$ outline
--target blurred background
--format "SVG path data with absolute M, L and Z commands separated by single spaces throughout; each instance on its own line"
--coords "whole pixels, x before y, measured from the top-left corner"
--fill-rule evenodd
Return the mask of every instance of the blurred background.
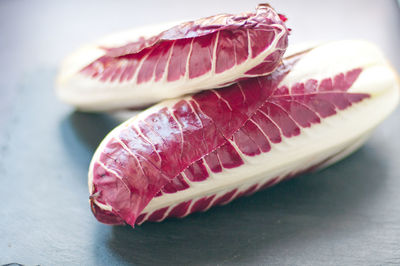
M 78 113 L 57 99 L 54 93 L 54 82 L 61 59 L 81 45 L 113 32 L 140 26 L 178 20 L 189 20 L 220 13 L 237 13 L 254 10 L 259 1 L 213 0 L 191 1 L 56 1 L 0 0 L 0 261 L 0 265 L 13 262 L 30 265 L 126 265 L 130 264 L 171 265 L 187 264 L 200 265 L 244 265 L 361 265 L 400 264 L 400 175 L 399 110 L 380 126 L 366 146 L 346 160 L 326 170 L 295 179 L 248 198 L 240 199 L 227 206 L 181 220 L 171 220 L 158 224 L 147 224 L 135 229 L 127 227 L 111 227 L 98 223 L 92 215 L 88 206 L 87 169 L 93 152 L 100 140 L 118 123 L 106 115 Z M 345 0 L 329 1 L 307 0 L 271 0 L 270 4 L 279 12 L 288 16 L 287 26 L 292 28 L 289 44 L 318 40 L 363 39 L 376 43 L 384 52 L 395 68 L 400 72 L 400 9 L 396 0 Z

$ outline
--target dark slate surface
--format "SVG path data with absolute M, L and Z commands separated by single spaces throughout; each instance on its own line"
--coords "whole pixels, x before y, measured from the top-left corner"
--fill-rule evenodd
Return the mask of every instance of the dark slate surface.
M 86 178 L 89 161 L 96 146 L 105 134 L 117 123 L 105 115 L 75 113 L 72 108 L 58 101 L 53 93 L 55 76 L 61 59 L 80 44 L 116 30 L 152 23 L 188 18 L 194 18 L 220 12 L 237 12 L 254 8 L 256 1 L 169 1 L 120 2 L 114 1 L 71 2 L 51 1 L 20 1 L 2 0 L 0 6 L 0 265 L 14 262 L 29 265 L 178 265 L 182 264 L 205 265 L 373 265 L 400 264 L 400 172 L 399 109 L 379 127 L 365 146 L 347 159 L 326 170 L 295 179 L 249 197 L 237 200 L 228 206 L 215 208 L 206 213 L 196 214 L 182 220 L 169 220 L 162 223 L 149 223 L 135 229 L 128 227 L 111 227 L 98 223 L 90 213 Z M 291 43 L 316 39 L 332 39 L 363 38 L 377 43 L 400 71 L 400 14 L 395 1 L 298 1 L 276 1 L 272 3 L 290 18 L 289 24 L 293 29 Z

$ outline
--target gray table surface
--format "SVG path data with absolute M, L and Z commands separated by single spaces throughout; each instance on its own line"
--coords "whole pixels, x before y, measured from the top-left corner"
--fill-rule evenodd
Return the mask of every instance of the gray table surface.
M 249 197 L 237 200 L 227 206 L 218 208 L 180 220 L 173 219 L 160 223 L 149 223 L 136 228 L 107 226 L 97 222 L 88 208 L 87 169 L 94 149 L 105 134 L 116 125 L 116 121 L 105 115 L 77 113 L 54 96 L 54 80 L 59 64 L 63 57 L 83 43 L 114 31 L 159 22 L 200 17 L 222 12 L 239 12 L 254 9 L 257 1 L 207 0 L 189 2 L 176 0 L 166 1 L 20 1 L 2 0 L 0 5 L 0 265 L 14 262 L 29 265 L 182 265 L 385 265 L 400 264 L 400 109 L 391 115 L 376 131 L 366 145 L 347 159 L 323 171 L 294 179 Z M 396 1 L 277 1 L 271 3 L 289 18 L 289 26 L 293 29 L 290 42 L 358 38 L 371 40 L 381 47 L 398 71 L 400 70 L 400 14 Z

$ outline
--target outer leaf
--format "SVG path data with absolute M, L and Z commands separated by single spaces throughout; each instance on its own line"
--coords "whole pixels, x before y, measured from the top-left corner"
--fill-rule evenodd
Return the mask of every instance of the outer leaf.
M 391 112 L 397 104 L 399 87 L 395 75 L 376 48 L 368 43 L 356 41 L 346 41 L 322 45 L 288 57 L 271 75 L 244 80 L 221 89 L 208 91 L 184 98 L 161 103 L 147 110 L 113 130 L 100 145 L 93 158 L 89 172 L 89 184 L 93 212 L 100 221 L 111 224 L 127 223 L 133 225 L 147 221 L 160 221 L 167 217 L 182 217 L 195 211 L 203 211 L 215 205 L 224 204 L 239 196 L 247 195 L 293 176 L 299 173 L 327 165 L 336 161 L 360 146 L 366 139 L 371 130 Z
M 164 31 L 158 34 L 157 29 L 150 30 L 157 34 L 147 38 L 140 36 L 143 31 L 123 33 L 99 42 L 95 45 L 83 48 L 68 58 L 62 67 L 58 82 L 58 93 L 61 98 L 83 110 L 100 111 L 119 108 L 143 106 L 167 98 L 171 98 L 198 91 L 223 86 L 242 78 L 268 74 L 272 72 L 279 63 L 287 46 L 287 39 L 288 31 L 277 13 L 269 5 L 259 5 L 255 13 L 246 13 L 238 15 L 223 14 L 183 23 Z M 132 40 L 118 44 L 110 44 L 110 39 L 118 42 L 119 38 L 126 39 L 128 34 Z

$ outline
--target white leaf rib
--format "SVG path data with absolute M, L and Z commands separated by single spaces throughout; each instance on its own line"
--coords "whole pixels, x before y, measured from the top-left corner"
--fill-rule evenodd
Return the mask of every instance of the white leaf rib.
M 277 129 L 278 129 L 280 133 L 280 137 L 282 138 L 283 136 L 283 132 L 282 130 L 270 116 L 263 111 L 261 110 L 261 106 L 257 111 L 259 112 L 267 118 L 268 118 L 269 121 L 274 124 Z M 272 142 L 271 139 L 270 141 Z
M 152 146 L 154 151 L 157 155 L 159 159 L 160 162 L 162 162 L 161 156 L 159 154 L 156 148 L 150 139 L 149 139 L 145 136 L 141 130 L 137 125 L 137 123 L 133 123 L 132 127 L 134 127 L 139 135 L 147 142 Z
M 172 44 L 170 48 L 169 49 L 169 53 L 168 58 L 165 65 L 163 75 L 159 82 L 165 84 L 163 83 L 167 83 L 168 71 L 170 63 L 172 56 L 173 51 L 176 41 L 175 39 Z
M 216 69 L 217 53 L 217 49 L 219 41 L 220 33 L 220 31 L 219 30 L 216 34 L 215 43 L 213 48 L 212 59 L 212 63 L 211 68 L 210 75 L 216 75 Z

